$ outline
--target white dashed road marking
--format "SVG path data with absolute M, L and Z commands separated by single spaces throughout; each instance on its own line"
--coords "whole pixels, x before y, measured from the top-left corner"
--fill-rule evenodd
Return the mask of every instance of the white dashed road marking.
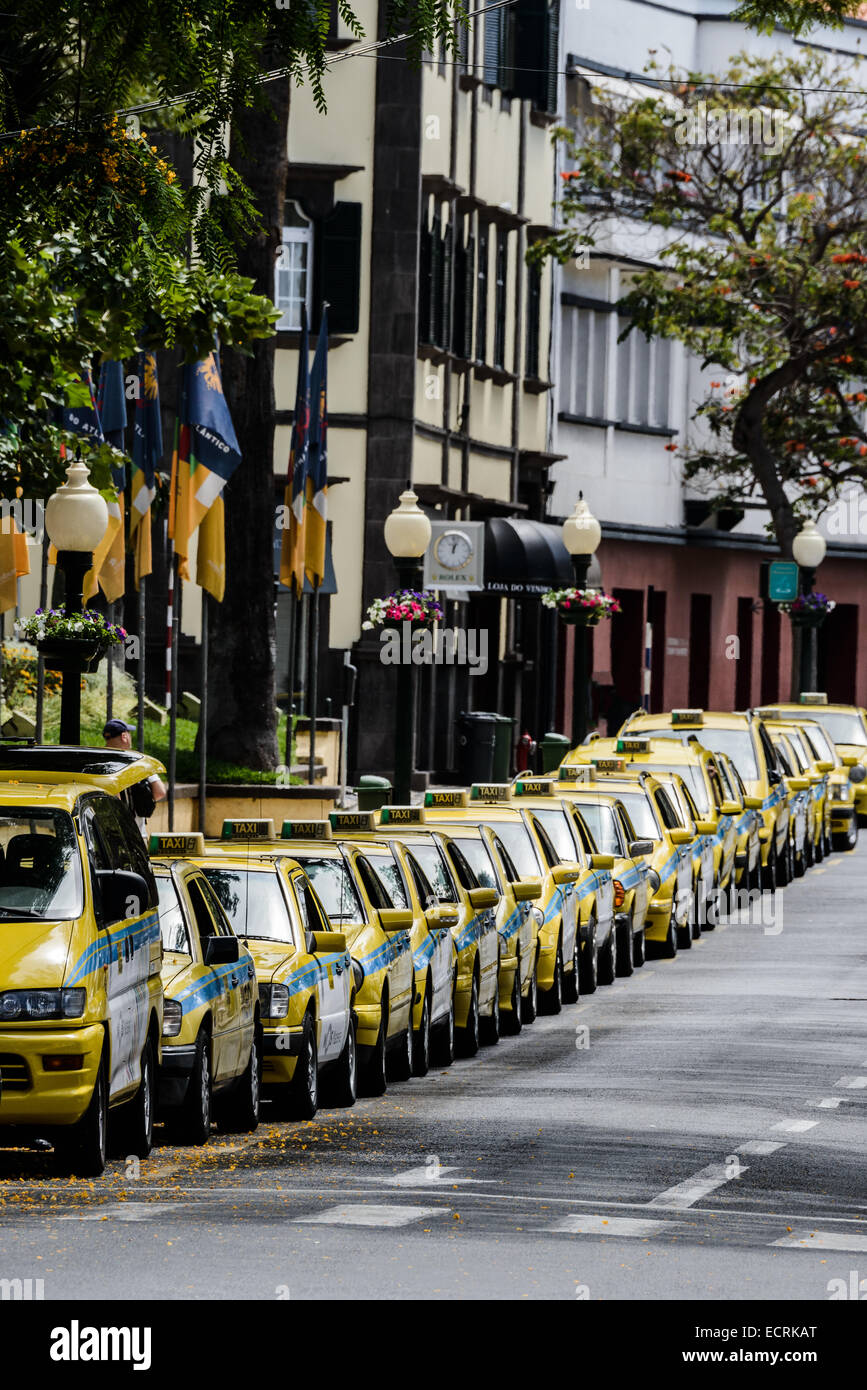
M 849 1097 L 827 1097 L 817 1101 L 806 1102 L 807 1104 L 818 1108 L 835 1109 L 844 1104 L 852 1098 Z
M 688 1208 L 700 1199 L 748 1170 L 747 1165 L 717 1163 L 710 1165 L 686 1180 L 668 1189 L 650 1201 L 647 1205 L 653 1207 Z
M 428 1207 L 389 1205 L 344 1204 L 329 1208 L 320 1213 L 297 1219 L 297 1224 L 314 1224 L 347 1225 L 390 1228 L 407 1226 L 420 1219 L 447 1214 L 449 1207 L 432 1208 Z
M 827 1232 L 818 1231 L 814 1232 L 792 1233 L 771 1243 L 776 1247 L 807 1249 L 821 1249 L 847 1251 L 867 1251 L 867 1236 L 858 1236 L 841 1232 Z
M 867 1089 L 867 1075 L 859 1075 L 857 1076 L 844 1076 L 838 1079 L 834 1084 L 839 1087 L 843 1087 L 847 1089 Z
M 552 1225 L 542 1228 L 545 1232 L 644 1238 L 655 1235 L 669 1226 L 677 1223 L 625 1217 L 604 1217 L 600 1215 L 591 1215 L 573 1214 L 559 1220 Z
M 395 1176 L 376 1178 L 375 1181 L 392 1186 L 415 1188 L 419 1187 L 423 1188 L 426 1182 L 433 1185 L 439 1180 L 447 1177 L 448 1183 L 452 1185 L 459 1184 L 480 1184 L 484 1185 L 486 1180 L 473 1178 L 463 1178 L 448 1176 L 459 1171 L 457 1167 L 441 1166 L 435 1170 L 424 1167 L 417 1167 Z
M 183 1202 L 140 1203 L 125 1203 L 109 1206 L 104 1206 L 93 1212 L 78 1212 L 59 1215 L 58 1220 L 98 1222 L 111 1219 L 126 1222 L 138 1222 L 164 1216 L 190 1204 Z
M 734 1150 L 735 1154 L 767 1155 L 785 1146 L 783 1142 L 768 1141 L 762 1140 L 753 1140 L 745 1143 Z
M 788 1120 L 779 1122 L 772 1127 L 775 1130 L 792 1133 L 798 1133 L 805 1132 L 817 1126 L 820 1121 L 806 1120 Z

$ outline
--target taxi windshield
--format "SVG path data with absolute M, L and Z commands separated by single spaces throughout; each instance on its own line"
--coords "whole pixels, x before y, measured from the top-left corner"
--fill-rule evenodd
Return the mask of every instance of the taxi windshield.
M 653 771 L 660 771 L 668 777 L 675 774 L 679 775 L 687 785 L 700 812 L 706 815 L 710 810 L 710 800 L 701 770 L 698 766 L 691 764 L 682 764 L 674 767 L 663 763 L 656 764 L 652 762 L 648 764 Z
M 425 876 L 429 882 L 438 901 L 454 903 L 457 898 L 452 880 L 446 869 L 438 848 L 434 843 L 413 843 L 413 854 L 420 864 Z
M 637 792 L 623 791 L 616 794 L 625 807 L 636 833 L 639 838 L 657 840 L 661 838 L 661 833 L 648 798 L 644 792 Z
M 838 762 L 836 751 L 825 730 L 818 723 L 811 726 L 802 726 L 805 738 L 813 752 L 814 758 L 823 761 L 830 761 L 836 766 Z
M 599 852 L 605 854 L 621 855 L 621 848 L 616 829 L 613 811 L 610 806 L 600 803 L 589 803 L 582 800 L 578 808 Z
M 834 743 L 854 746 L 867 747 L 867 735 L 861 717 L 858 713 L 827 710 L 817 707 L 810 707 L 810 716 L 822 725 Z
M 749 729 L 729 729 L 712 727 L 705 725 L 695 734 L 701 746 L 713 752 L 726 754 L 736 766 L 742 778 L 746 781 L 758 780 L 759 772 L 751 733 Z M 653 738 L 668 738 L 673 740 L 682 741 L 682 732 L 676 729 L 663 729 L 649 730 Z
M 342 858 L 332 857 L 309 857 L 295 853 L 294 857 L 301 863 L 321 902 L 331 922 L 352 923 L 365 921 L 365 914 L 348 868 Z
M 276 872 L 208 866 L 203 871 L 228 917 L 237 936 L 262 940 L 273 940 L 295 944 L 288 908 L 280 886 Z
M 80 856 L 72 819 L 68 812 L 37 807 L 0 808 L 0 920 L 57 920 L 78 918 L 83 910 L 83 888 Z
M 534 809 L 534 815 L 548 834 L 562 862 L 576 861 L 578 855 L 568 822 L 568 813 L 558 806 L 554 808 Z
M 540 864 L 532 837 L 525 824 L 521 820 L 496 822 L 491 827 L 504 843 L 509 854 L 514 863 L 521 878 L 538 876 L 540 872 Z M 570 857 L 574 856 L 574 851 Z
M 158 895 L 158 910 L 163 949 L 168 952 L 174 952 L 192 956 L 192 949 L 176 886 L 173 880 L 167 876 L 157 875 L 156 880 Z
M 503 890 L 498 881 L 496 871 L 487 847 L 482 839 L 466 838 L 455 836 L 454 840 L 466 858 L 480 886 L 486 888 L 492 888 L 499 892 Z
M 366 856 L 376 876 L 382 885 L 390 900 L 396 908 L 405 909 L 410 907 L 403 881 L 398 867 L 391 854 L 377 854 L 367 850 Z

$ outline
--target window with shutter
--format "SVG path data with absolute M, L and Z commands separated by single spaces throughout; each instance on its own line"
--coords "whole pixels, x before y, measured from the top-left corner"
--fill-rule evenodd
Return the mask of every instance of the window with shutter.
M 488 279 L 489 257 L 489 226 L 480 225 L 478 235 L 478 250 L 476 275 L 477 297 L 475 360 L 479 362 L 485 362 L 487 358 L 488 320 Z
M 538 378 L 539 372 L 540 320 L 541 298 L 541 268 L 534 264 L 527 267 L 527 309 L 525 359 L 525 375 L 530 378 Z
M 515 95 L 532 102 L 537 109 L 554 112 L 557 106 L 559 18 L 559 0 L 518 0 L 512 11 L 512 23 L 515 36 L 516 51 L 521 54 L 521 65 L 514 75 L 513 91 Z
M 494 345 L 493 366 L 500 368 L 505 368 L 506 334 L 506 322 L 508 255 L 508 233 L 501 228 L 497 233 L 496 246 L 495 309 L 494 322 Z
M 466 340 L 467 336 L 466 305 L 466 283 L 468 276 L 468 250 L 463 240 L 463 236 L 459 235 L 456 242 L 454 256 L 452 323 L 452 351 L 459 357 L 467 357 Z
M 486 86 L 493 87 L 498 85 L 500 72 L 501 35 L 503 9 L 496 9 L 488 12 L 485 16 L 483 54 L 483 81 Z
M 276 326 L 278 331 L 292 331 L 301 329 L 302 307 L 306 307 L 309 322 L 312 296 L 313 224 L 306 219 L 294 203 L 289 203 L 286 208 L 281 247 L 275 266 L 274 304 L 282 314 Z
M 420 241 L 420 255 L 418 297 L 418 337 L 420 343 L 430 343 L 432 330 L 432 245 L 433 239 L 431 230 L 423 220 Z
M 359 328 L 361 237 L 361 203 L 338 202 L 329 216 L 322 220 L 318 261 L 319 265 L 316 321 L 313 326 L 318 329 L 318 319 L 323 299 L 329 303 L 329 332 L 335 334 L 355 334 Z

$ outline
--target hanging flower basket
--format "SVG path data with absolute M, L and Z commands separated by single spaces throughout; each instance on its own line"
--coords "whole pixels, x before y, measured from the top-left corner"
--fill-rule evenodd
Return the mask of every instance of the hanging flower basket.
M 793 601 L 779 604 L 780 610 L 788 614 L 793 627 L 817 628 L 821 626 L 830 612 L 836 607 L 836 602 L 829 599 L 823 593 L 813 592 L 800 595 Z
M 123 642 L 127 635 L 125 629 L 107 622 L 104 616 L 92 610 L 69 614 L 60 609 L 42 610 L 37 608 L 36 615 L 15 623 L 16 635 L 21 639 L 34 643 L 49 669 L 63 669 L 74 663 L 84 672 L 94 672 L 111 646 Z
M 385 597 L 374 600 L 367 610 L 367 619 L 362 625 L 364 630 L 383 629 L 400 629 L 405 622 L 409 622 L 413 629 L 429 628 L 436 622 L 442 622 L 444 617 L 443 609 L 432 592 L 400 589 Z
M 622 610 L 619 601 L 611 595 L 598 590 L 588 589 L 578 589 L 573 587 L 557 590 L 550 590 L 542 595 L 542 604 L 549 608 L 555 609 L 564 622 L 574 625 L 594 626 L 604 619 L 608 619 Z

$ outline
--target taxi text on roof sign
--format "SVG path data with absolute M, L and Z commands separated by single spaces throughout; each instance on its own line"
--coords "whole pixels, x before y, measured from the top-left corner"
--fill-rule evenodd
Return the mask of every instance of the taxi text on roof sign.
M 760 707 L 755 710 L 755 714 L 760 718 L 764 720 L 775 720 L 779 718 L 780 710 L 775 707 Z
M 275 839 L 274 823 L 272 819 L 225 819 L 223 822 L 221 838 L 225 840 L 232 839 L 262 839 L 271 840 Z
M 558 780 L 563 783 L 589 782 L 594 780 L 596 770 L 593 766 L 576 764 L 567 765 L 563 763 L 558 770 Z
M 511 783 L 489 784 L 474 783 L 471 788 L 471 800 L 487 802 L 509 802 L 511 795 Z
M 703 709 L 678 709 L 671 712 L 671 719 L 672 725 L 691 724 L 703 724 Z
M 380 824 L 400 825 L 425 823 L 425 810 L 421 806 L 405 805 L 386 805 L 381 808 L 380 815 Z
M 813 705 L 827 705 L 828 701 L 827 693 L 821 692 L 801 692 L 800 701 L 802 704 Z
M 521 779 L 514 784 L 514 796 L 544 796 L 553 795 L 554 789 L 552 781 L 548 779 Z
M 332 839 L 332 828 L 329 820 L 319 820 L 301 821 L 285 820 L 282 825 L 281 838 L 286 839 Z
M 613 757 L 609 758 L 597 758 L 592 760 L 593 765 L 598 772 L 611 772 L 622 771 L 626 765 L 626 759 L 619 757 Z
M 426 807 L 435 808 L 465 808 L 468 804 L 468 795 L 465 789 L 453 789 L 445 790 L 439 789 L 426 792 L 424 803 Z
M 642 754 L 650 752 L 650 741 L 648 737 L 644 736 L 634 736 L 632 737 L 625 737 L 617 739 L 616 748 L 617 753 L 636 753 Z
M 204 836 L 201 832 L 189 832 L 187 833 L 154 833 L 149 836 L 149 854 L 154 855 L 171 855 L 202 856 L 206 853 L 205 849 Z
M 331 812 L 328 818 L 333 831 L 374 831 L 376 827 L 376 814 L 372 811 L 362 812 Z

